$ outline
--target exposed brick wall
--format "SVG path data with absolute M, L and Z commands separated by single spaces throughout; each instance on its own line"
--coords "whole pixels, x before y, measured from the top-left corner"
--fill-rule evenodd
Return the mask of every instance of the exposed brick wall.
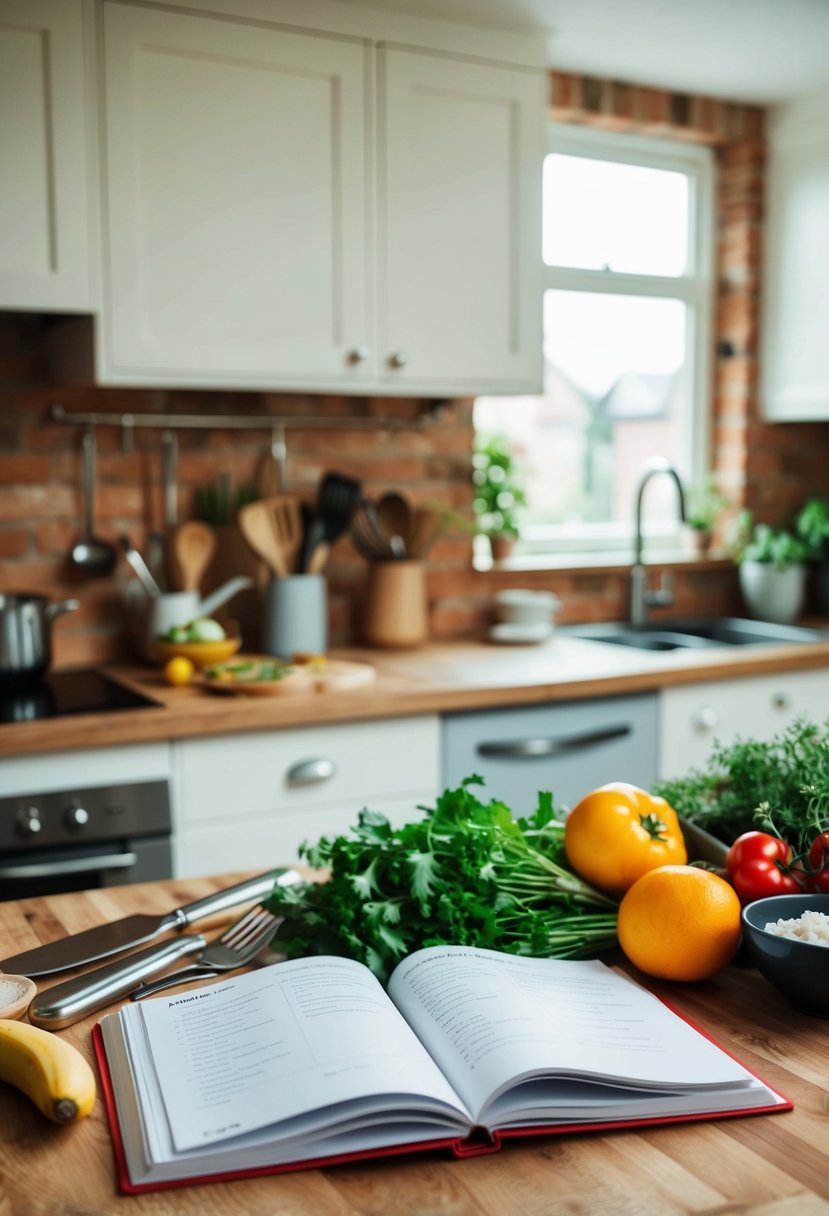
M 439 503 L 469 517 L 471 498 L 472 402 L 458 401 L 417 429 L 389 429 L 382 418 L 411 422 L 426 404 L 408 400 L 359 400 L 330 396 L 73 388 L 55 382 L 49 372 L 44 334 L 48 318 L 0 313 L 0 591 L 41 591 L 56 599 L 75 593 L 83 608 L 54 625 L 55 659 L 60 664 L 102 661 L 130 654 L 123 604 L 132 576 L 122 562 L 114 579 L 80 580 L 69 567 L 68 553 L 81 528 L 80 430 L 48 422 L 49 403 L 59 399 L 69 412 L 195 412 L 205 414 L 282 414 L 333 418 L 358 410 L 379 420 L 375 430 L 289 430 L 288 489 L 312 500 L 320 474 L 330 468 L 362 478 L 370 495 L 397 488 L 419 503 Z M 745 503 L 770 522 L 786 517 L 811 489 L 826 489 L 829 424 L 763 425 L 757 407 L 758 336 L 764 163 L 763 110 L 562 73 L 550 74 L 550 113 L 555 119 L 707 143 L 716 149 L 720 183 L 715 382 L 713 396 L 713 462 L 721 486 L 735 505 Z M 433 635 L 447 638 L 476 632 L 490 621 L 492 591 L 510 585 L 546 587 L 562 597 L 566 621 L 611 619 L 625 614 L 627 589 L 626 571 L 474 571 L 470 533 L 453 527 L 441 539 L 430 555 L 428 581 Z M 98 428 L 99 447 L 96 531 L 110 539 L 126 531 L 140 547 L 162 520 L 159 431 L 136 431 L 135 451 L 123 453 L 116 429 Z M 180 432 L 180 519 L 194 517 L 197 488 L 227 470 L 237 486 L 253 480 L 268 433 L 217 431 Z M 365 564 L 346 538 L 336 545 L 329 566 L 332 642 L 343 643 L 358 639 Z M 714 562 L 677 571 L 677 608 L 681 613 L 739 611 L 735 572 L 728 564 Z M 255 641 L 255 598 L 241 615 Z

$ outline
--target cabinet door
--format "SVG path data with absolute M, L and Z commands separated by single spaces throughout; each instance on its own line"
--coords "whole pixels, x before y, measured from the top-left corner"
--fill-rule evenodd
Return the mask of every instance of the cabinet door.
M 87 173 L 86 111 L 84 89 L 83 0 L 0 0 L 0 216 L 0 308 L 74 311 L 90 308 Z
M 646 695 L 494 711 L 480 711 L 447 715 L 443 723 L 442 748 L 442 785 L 455 788 L 465 777 L 477 774 L 485 779 L 485 796 L 504 800 L 520 817 L 533 813 L 539 791 L 552 792 L 556 806 L 571 806 L 592 789 L 612 781 L 626 781 L 648 789 L 657 774 L 657 696 Z
M 359 41 L 305 35 L 196 15 L 106 3 L 104 10 L 106 77 L 109 266 L 104 318 L 105 380 L 200 385 L 272 386 L 328 376 L 348 379 L 351 350 L 367 343 L 368 323 L 365 283 L 365 49 Z
M 682 778 L 693 768 L 704 768 L 707 764 L 715 741 L 727 745 L 737 738 L 767 740 L 780 733 L 800 715 L 820 724 L 825 721 L 829 704 L 829 670 L 810 672 L 786 672 L 722 682 L 689 685 L 664 690 L 660 695 L 660 776 L 664 779 Z
M 440 392 L 485 390 L 540 391 L 542 354 L 540 223 L 543 97 L 540 74 L 427 54 L 416 50 L 388 49 L 379 51 L 379 356 L 381 374 L 387 382 Z
M 826 357 L 826 337 L 829 315 L 829 93 L 784 111 L 778 121 L 771 123 L 763 291 L 762 364 L 762 404 L 766 418 L 772 421 L 793 421 L 829 418 L 829 370 Z

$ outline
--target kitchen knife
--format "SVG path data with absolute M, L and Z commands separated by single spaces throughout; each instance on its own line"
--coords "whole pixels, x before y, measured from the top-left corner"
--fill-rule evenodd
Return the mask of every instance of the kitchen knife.
M 265 896 L 277 885 L 290 885 L 300 880 L 293 870 L 276 869 L 212 894 L 160 916 L 136 914 L 71 935 L 58 941 L 37 947 L 0 961 L 0 972 L 36 977 L 97 962 L 150 941 L 165 932 L 182 929 L 194 922 Z

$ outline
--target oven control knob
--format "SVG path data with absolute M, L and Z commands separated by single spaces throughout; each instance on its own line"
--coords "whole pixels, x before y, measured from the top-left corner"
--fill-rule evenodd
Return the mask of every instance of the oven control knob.
M 38 835 L 42 829 L 41 813 L 39 808 L 34 805 L 19 809 L 16 819 L 16 827 L 19 835 L 30 837 Z
M 81 805 L 73 804 L 66 809 L 64 817 L 65 823 L 70 829 L 79 830 L 86 826 L 89 820 L 89 815 L 87 810 Z

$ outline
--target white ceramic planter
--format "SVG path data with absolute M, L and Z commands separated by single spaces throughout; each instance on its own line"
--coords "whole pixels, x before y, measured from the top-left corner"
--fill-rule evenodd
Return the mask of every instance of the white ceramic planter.
M 739 577 L 741 591 L 749 613 L 757 619 L 789 624 L 797 619 L 803 606 L 806 570 L 805 565 L 794 565 L 780 570 L 770 563 L 744 561 L 739 565 Z

